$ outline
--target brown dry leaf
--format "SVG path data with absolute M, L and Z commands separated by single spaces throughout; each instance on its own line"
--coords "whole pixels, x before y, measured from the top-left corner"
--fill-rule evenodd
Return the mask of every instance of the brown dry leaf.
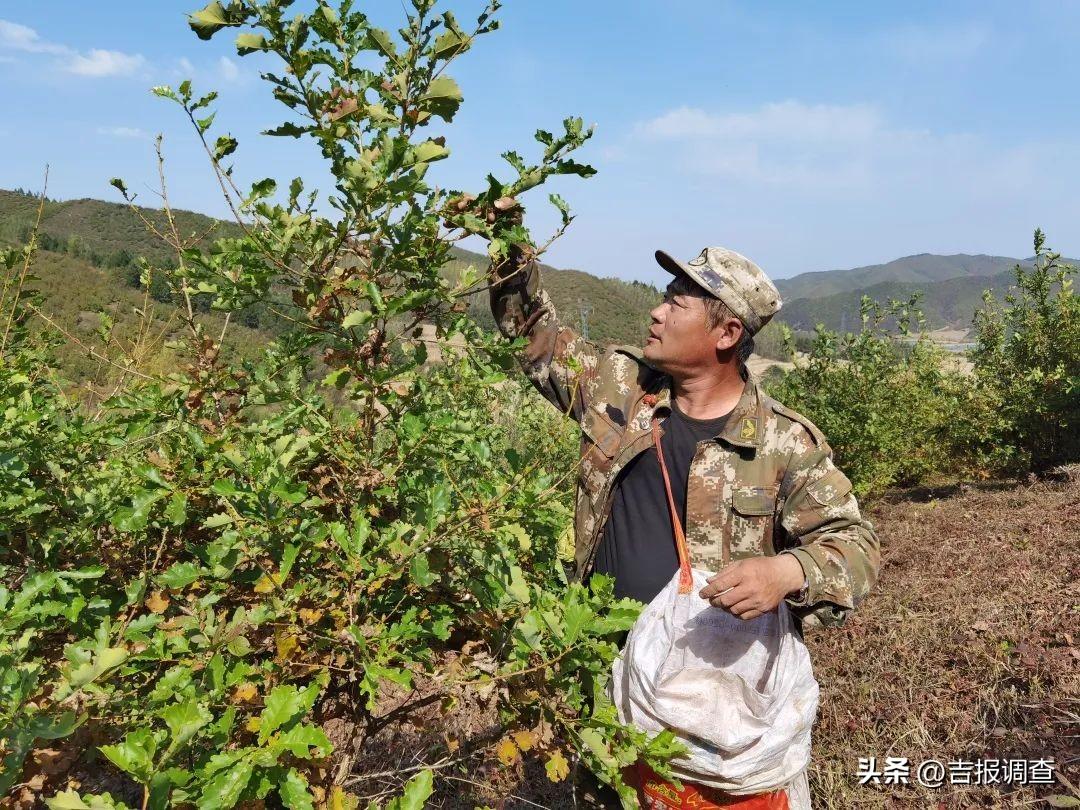
M 72 764 L 72 756 L 60 750 L 48 748 L 34 750 L 32 755 L 33 761 L 44 774 L 54 775 L 66 772 Z
M 496 748 L 496 754 L 499 760 L 506 766 L 510 766 L 517 762 L 520 756 L 518 749 L 513 740 L 509 737 L 504 737 L 499 743 Z
M 545 770 L 550 781 L 555 782 L 562 782 L 569 774 L 569 765 L 562 752 L 556 749 L 549 757 L 545 765 Z
M 448 752 L 453 753 L 459 749 L 460 743 L 458 739 L 451 735 L 444 735 L 448 751 Z
M 160 614 L 164 612 L 170 604 L 170 600 L 167 594 L 163 591 L 159 590 L 152 594 L 145 602 L 146 607 L 154 614 Z
M 518 748 L 523 752 L 530 750 L 537 743 L 537 736 L 534 732 L 527 730 L 516 731 L 512 736 L 514 741 Z
M 239 703 L 246 702 L 250 702 L 254 700 L 257 694 L 257 689 L 254 683 L 246 682 L 236 686 L 233 695 L 233 701 Z

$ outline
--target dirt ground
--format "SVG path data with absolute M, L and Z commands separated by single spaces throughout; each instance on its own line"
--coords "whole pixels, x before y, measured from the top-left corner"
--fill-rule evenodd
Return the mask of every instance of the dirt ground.
M 884 544 L 880 585 L 843 628 L 813 632 L 807 638 L 822 693 L 810 776 L 815 808 L 1001 808 L 1046 807 L 1049 795 L 1080 797 L 1074 786 L 1080 783 L 1080 488 L 1080 466 L 1048 480 L 900 493 L 867 508 Z M 507 774 L 473 774 L 431 807 L 574 808 L 567 785 L 550 785 L 539 768 L 526 768 L 506 782 Z M 1026 786 L 1001 780 L 994 786 L 948 784 L 949 774 L 975 782 L 974 771 L 965 764 L 979 760 L 1037 760 L 1054 759 L 1058 775 L 1056 785 Z M 876 757 L 879 771 L 888 757 L 907 757 L 911 767 L 907 784 L 858 784 L 858 758 Z M 946 768 L 945 785 L 932 790 L 917 784 L 916 767 L 933 758 Z M 471 780 L 502 783 L 498 797 Z
M 1047 806 L 1034 798 L 1057 794 L 1079 798 L 1080 760 L 1080 468 L 1074 467 L 1052 480 L 899 495 L 869 510 L 884 543 L 881 585 L 843 629 L 811 635 L 808 639 L 822 693 L 811 780 L 817 808 L 1000 807 Z M 1054 787 L 946 785 L 933 791 L 916 785 L 858 785 L 858 758 L 909 757 L 914 778 L 916 765 L 930 758 L 949 763 L 982 759 L 1055 759 L 1060 779 Z

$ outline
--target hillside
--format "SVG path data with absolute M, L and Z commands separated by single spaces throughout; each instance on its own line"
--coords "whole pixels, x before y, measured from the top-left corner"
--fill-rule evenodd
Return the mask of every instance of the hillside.
M 992 276 L 961 277 L 930 283 L 888 281 L 816 298 L 803 298 L 785 301 L 782 313 L 783 320 L 795 330 L 811 330 L 819 322 L 829 328 L 851 330 L 856 328 L 859 322 L 860 302 L 863 294 L 881 302 L 891 299 L 906 300 L 916 291 L 922 294 L 921 307 L 931 329 L 946 327 L 970 328 L 974 311 L 981 305 L 983 290 L 992 289 L 999 301 L 1015 280 L 1011 269 Z M 1019 260 L 1011 260 L 1013 266 Z
M 81 284 L 91 269 L 104 269 L 117 286 L 117 296 L 122 296 L 121 286 L 134 293 L 137 282 L 136 257 L 144 256 L 159 263 L 172 261 L 171 253 L 125 205 L 91 199 L 46 202 L 41 228 L 41 244 L 52 256 L 43 255 L 39 273 L 46 279 L 56 307 L 69 311 L 93 309 L 82 298 L 101 298 L 97 291 L 91 294 Z M 581 332 L 585 316 L 589 338 L 600 343 L 641 343 L 649 323 L 648 312 L 658 301 L 661 293 L 650 285 L 611 278 L 602 279 L 577 270 L 561 270 L 543 265 L 543 280 L 564 322 Z M 21 243 L 28 237 L 36 214 L 37 198 L 18 191 L 0 190 L 0 242 Z M 238 227 L 194 212 L 173 211 L 182 235 L 204 235 L 212 239 L 236 234 Z M 494 329 L 485 291 L 472 297 L 469 311 L 478 322 Z M 457 267 L 472 264 L 482 267 L 488 263 L 486 256 L 457 249 L 445 272 L 453 273 Z M 163 223 L 162 212 L 141 208 L 143 215 L 160 227 Z M 55 273 L 62 273 L 68 284 L 51 283 Z M 259 326 L 259 313 L 246 318 L 249 325 Z M 62 270 L 55 265 L 60 256 L 67 259 Z M 101 273 L 93 276 L 95 291 L 101 282 Z
M 915 292 L 921 293 L 921 308 L 931 329 L 945 328 L 970 329 L 974 312 L 982 303 L 983 292 L 989 288 L 1000 302 L 1014 281 L 1015 265 L 1031 267 L 1031 260 L 996 256 L 959 254 L 946 256 L 930 254 L 918 254 L 883 264 L 850 269 L 806 273 L 776 282 L 785 302 L 779 318 L 798 332 L 810 330 L 820 323 L 831 329 L 852 330 L 859 324 L 860 301 L 864 295 L 882 303 L 890 299 L 907 300 Z
M 777 280 L 777 286 L 786 301 L 804 298 L 820 298 L 890 282 L 926 285 L 958 277 L 978 278 L 996 276 L 1008 271 L 1017 263 L 1017 259 L 997 256 L 960 254 L 952 255 L 938 255 L 925 253 L 901 258 L 886 263 L 841 270 L 819 271 L 803 273 L 790 278 Z

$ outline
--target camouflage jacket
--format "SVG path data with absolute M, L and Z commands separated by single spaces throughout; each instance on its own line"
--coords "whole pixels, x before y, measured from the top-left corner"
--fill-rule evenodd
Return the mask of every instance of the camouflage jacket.
M 862 517 L 848 478 L 832 462 L 832 451 L 821 432 L 807 419 L 767 396 L 749 376 L 742 396 L 720 436 L 698 445 L 688 476 L 685 531 L 694 567 L 712 571 L 720 570 L 724 544 L 730 548 L 730 560 L 788 552 L 798 557 L 809 585 L 802 601 L 788 597 L 789 605 L 806 626 L 840 624 L 875 583 L 880 565 L 879 544 L 871 523 Z M 499 328 L 508 337 L 524 336 L 528 342 L 520 360 L 527 377 L 547 400 L 581 424 L 582 441 L 575 510 L 575 576 L 580 579 L 589 575 L 609 515 L 617 476 L 634 457 L 652 447 L 651 418 L 663 418 L 670 412 L 671 378 L 650 366 L 636 347 L 614 346 L 604 350 L 561 325 L 548 294 L 541 288 L 538 264 L 532 261 L 514 272 L 511 265 L 490 288 L 491 307 Z M 655 395 L 654 405 L 646 405 L 645 394 Z

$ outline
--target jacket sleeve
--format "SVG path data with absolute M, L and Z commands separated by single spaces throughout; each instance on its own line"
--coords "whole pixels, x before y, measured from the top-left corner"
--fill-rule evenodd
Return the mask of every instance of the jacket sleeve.
M 589 383 L 595 376 L 601 352 L 597 346 L 581 338 L 571 329 L 561 324 L 551 299 L 541 285 L 539 264 L 514 247 L 508 260 L 491 268 L 490 303 L 493 315 L 500 332 L 512 340 L 522 336 L 528 341 L 518 359 L 526 375 L 542 396 L 561 411 L 580 421 L 586 402 Z
M 823 442 L 817 445 L 803 445 L 794 453 L 782 486 L 787 493 L 781 516 L 781 526 L 794 546 L 783 551 L 796 557 L 803 568 L 807 583 L 806 595 L 801 601 L 791 596 L 786 601 L 807 627 L 840 625 L 876 583 L 880 567 L 880 543 L 871 523 L 862 516 L 849 479 L 833 464 L 831 448 Z

